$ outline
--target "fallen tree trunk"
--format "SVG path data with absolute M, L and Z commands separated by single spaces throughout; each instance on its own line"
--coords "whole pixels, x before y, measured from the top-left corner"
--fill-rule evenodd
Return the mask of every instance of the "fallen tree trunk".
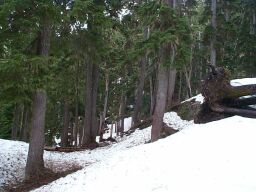
M 208 122 L 212 120 L 217 120 L 226 116 L 237 115 L 253 118 L 256 118 L 256 110 L 247 106 L 256 104 L 256 97 L 254 96 L 256 93 L 256 84 L 247 85 L 239 86 L 232 86 L 230 83 L 230 78 L 229 71 L 221 67 L 216 68 L 212 66 L 210 66 L 212 70 L 205 79 L 202 84 L 202 94 L 204 97 L 204 103 L 201 107 L 201 109 L 197 116 L 195 120 L 196 123 L 203 123 Z M 209 116 L 217 117 L 213 119 Z M 246 98 L 243 96 L 250 96 Z

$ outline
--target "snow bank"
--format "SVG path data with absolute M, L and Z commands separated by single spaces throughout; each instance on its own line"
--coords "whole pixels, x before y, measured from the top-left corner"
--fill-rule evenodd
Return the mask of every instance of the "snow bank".
M 146 143 L 150 140 L 151 132 L 151 127 L 145 129 L 136 131 L 131 135 L 117 138 L 118 142 L 109 146 L 104 147 L 93 150 L 88 150 L 77 152 L 70 153 L 52 152 L 45 151 L 44 156 L 45 166 L 51 169 L 56 172 L 58 172 L 72 169 L 72 167 L 76 166 L 89 167 L 93 164 L 97 162 L 101 162 L 105 163 L 106 159 L 122 151 L 138 145 Z M 5 185 L 15 183 L 24 180 L 26 160 L 28 151 L 28 144 L 23 142 L 12 141 L 4 140 L 0 139 L 0 188 Z M 188 126 L 191 122 L 184 121 L 179 118 L 176 113 L 171 112 L 165 114 L 164 121 L 171 126 L 176 129 L 180 129 Z M 130 128 L 131 118 L 126 118 L 125 123 L 125 129 L 127 130 Z M 107 138 L 107 135 L 103 136 Z
M 27 144 L 23 142 L 16 141 L 12 141 L 0 139 L 0 192 L 1 190 L 1 186 L 8 183 L 9 184 L 16 183 L 20 181 L 24 178 L 25 174 L 24 169 L 26 162 L 27 155 L 28 151 L 28 144 Z
M 256 184 L 255 180 L 256 176 L 256 149 L 255 151 L 256 141 L 255 137 L 256 133 L 255 125 L 256 120 L 236 116 L 202 125 L 193 125 L 171 136 L 153 143 L 139 146 L 117 153 L 109 158 L 94 164 L 84 169 L 53 182 L 36 190 L 42 192 L 76 191 L 97 192 L 129 192 L 133 191 L 146 192 L 154 191 L 155 192 L 186 192 L 190 191 L 205 192 L 227 191 L 232 192 L 256 192 Z

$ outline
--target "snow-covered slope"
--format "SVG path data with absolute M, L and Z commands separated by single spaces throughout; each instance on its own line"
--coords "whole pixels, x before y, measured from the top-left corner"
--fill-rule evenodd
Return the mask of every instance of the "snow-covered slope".
M 38 192 L 84 191 L 89 192 L 129 192 L 133 191 L 146 192 L 154 191 L 155 192 L 186 192 L 190 191 L 203 192 L 256 192 L 256 152 L 255 148 L 256 144 L 256 127 L 255 129 L 256 120 L 236 116 L 202 125 L 193 125 L 172 136 L 160 140 L 154 143 L 142 145 L 125 150 L 84 169 L 53 182 L 36 190 Z
M 92 151 L 88 150 L 84 151 L 69 153 L 51 152 L 45 151 L 44 155 L 45 165 L 46 167 L 50 168 L 56 172 L 58 172 L 72 169 L 72 167 L 76 166 L 89 167 L 93 164 L 97 162 L 105 162 L 105 158 L 106 159 L 119 152 L 141 144 L 143 144 L 150 140 L 150 135 L 151 127 L 143 130 L 139 130 L 132 134 L 128 136 L 124 136 L 123 138 L 117 138 L 118 142 L 109 146 L 98 148 Z M 0 187 L 9 184 L 16 183 L 23 180 L 25 171 L 26 160 L 28 151 L 28 144 L 23 142 L 4 140 L 0 139 Z M 192 122 L 181 120 L 177 114 L 173 112 L 165 113 L 164 122 L 175 128 L 180 130 L 189 126 Z M 130 118 L 126 118 L 126 130 L 130 125 Z M 109 135 L 105 135 L 106 139 Z

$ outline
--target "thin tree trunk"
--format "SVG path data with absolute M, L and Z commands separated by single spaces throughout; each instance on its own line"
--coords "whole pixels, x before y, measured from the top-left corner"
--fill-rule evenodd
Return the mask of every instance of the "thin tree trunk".
M 81 120 L 82 121 L 78 121 L 79 135 L 79 144 L 77 145 L 82 146 L 83 139 L 84 135 L 84 128 L 85 122 L 83 117 Z
M 92 104 L 93 80 L 93 76 L 92 78 L 93 72 L 93 65 L 91 61 L 90 60 L 87 64 L 86 79 L 86 92 L 85 97 L 86 95 L 85 102 L 85 114 L 84 125 L 84 129 L 82 145 L 84 145 L 84 146 L 90 143 L 91 131 L 92 112 Z
M 66 99 L 65 98 L 64 105 L 64 111 L 63 126 L 61 134 L 61 147 L 67 147 L 68 145 L 68 137 L 69 121 L 70 120 L 69 113 L 69 101 Z
M 185 77 L 188 90 L 189 99 L 191 96 L 192 98 L 192 94 L 191 81 L 191 72 L 192 68 L 190 68 L 189 72 L 185 66 L 184 71 Z
M 149 78 L 150 88 L 150 115 L 154 114 L 153 113 L 155 100 L 154 93 L 154 89 L 152 77 Z
M 103 116 L 105 115 L 101 114 L 100 115 L 100 121 L 99 134 L 100 135 L 99 142 L 102 142 L 103 140 L 104 129 L 103 124 L 104 126 L 103 121 L 104 123 Z
M 135 99 L 135 104 L 133 118 L 133 124 L 137 124 L 139 122 L 140 118 L 140 113 L 142 106 L 143 98 L 143 94 L 144 86 L 145 82 L 146 72 L 147 56 L 144 56 L 141 60 L 140 62 L 139 75 L 138 87 L 137 87 Z
M 105 122 L 107 111 L 108 102 L 109 88 L 109 73 L 110 72 L 106 71 L 105 84 L 105 92 L 104 107 L 102 115 L 99 117 L 101 117 L 100 120 L 100 125 L 99 129 L 100 137 L 100 141 L 104 140 L 103 139 L 104 129 Z
M 79 63 L 77 63 L 76 66 L 76 73 L 75 90 L 75 120 L 74 131 L 74 135 L 73 139 L 75 142 L 74 144 L 76 148 L 78 145 L 78 139 L 79 123 L 78 116 L 79 110 L 78 112 L 79 108 L 79 86 L 78 88 L 79 84 Z
M 110 130 L 110 138 L 112 138 L 113 132 L 113 130 L 114 122 L 112 122 Z
M 69 128 L 71 135 L 70 133 L 70 137 L 68 134 L 68 146 L 74 146 L 74 141 L 73 143 L 74 139 L 74 123 L 72 118 L 69 123 L 69 124 L 70 130 Z
M 119 112 L 119 129 L 118 129 L 122 138 L 124 131 L 124 121 L 125 111 L 126 101 L 126 97 L 123 91 L 121 98 Z
M 21 134 L 21 141 L 27 142 L 28 136 L 28 124 L 29 110 L 27 106 L 24 106 L 24 111 L 23 122 Z
M 96 137 L 98 134 L 98 130 L 99 124 L 98 126 L 97 111 L 97 97 L 98 89 L 99 71 L 99 67 L 96 65 L 94 65 L 93 72 L 93 84 L 92 101 L 92 113 L 91 132 L 91 143 L 95 143 L 96 141 Z
M 20 110 L 19 125 L 19 130 L 18 133 L 20 142 L 22 139 L 22 135 L 24 127 L 23 125 L 24 121 L 25 110 L 25 106 L 23 104 L 20 106 Z
M 211 13 L 212 11 L 211 25 L 213 29 L 214 30 L 213 35 L 211 39 L 210 45 L 211 55 L 210 59 L 211 63 L 211 65 L 216 66 L 216 50 L 215 46 L 216 42 L 216 0 L 212 0 L 211 3 Z
M 34 178 L 35 176 L 36 180 L 42 173 L 44 168 L 43 153 L 45 136 L 44 135 L 45 120 L 46 104 L 46 97 L 47 99 L 46 92 L 43 90 L 36 90 L 36 91 L 33 102 L 32 117 L 32 123 L 31 136 L 27 161 L 26 168 L 26 179 Z
M 12 140 L 17 140 L 19 125 L 19 118 L 20 112 L 18 104 L 17 103 L 14 109 L 13 116 L 12 132 Z
M 134 115 L 133 113 L 132 123 L 133 125 L 138 123 L 140 120 L 140 114 L 142 106 L 143 98 L 143 94 L 145 81 L 146 75 L 146 68 L 148 60 L 148 53 L 146 53 L 145 56 L 142 57 L 139 63 L 139 72 L 138 77 L 139 77 L 137 90 L 136 91 L 135 100 Z M 144 39 L 148 39 L 149 37 L 149 27 L 145 27 L 144 30 Z
M 182 90 L 182 72 L 180 72 L 179 75 L 179 90 L 178 97 L 178 101 L 181 102 Z
M 256 33 L 256 11 L 254 10 L 253 9 L 252 16 L 252 17 L 250 25 L 250 35 L 255 35 Z

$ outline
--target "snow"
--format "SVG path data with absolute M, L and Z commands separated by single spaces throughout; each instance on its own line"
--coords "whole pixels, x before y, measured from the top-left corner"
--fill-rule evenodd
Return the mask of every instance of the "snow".
M 186 192 L 190 191 L 205 192 L 214 192 L 218 191 L 229 192 L 256 192 L 256 152 L 255 148 L 256 144 L 256 128 L 255 130 L 256 119 L 252 119 L 236 116 L 205 124 L 196 125 L 191 122 L 183 120 L 174 112 L 165 113 L 163 121 L 167 124 L 175 129 L 180 130 L 179 132 L 166 138 L 153 143 L 149 143 L 151 131 L 151 127 L 141 130 L 137 130 L 133 133 L 122 138 L 116 137 L 117 142 L 105 147 L 101 147 L 93 150 L 88 150 L 70 153 L 52 152 L 45 151 L 44 156 L 45 166 L 56 172 L 69 170 L 76 166 L 84 167 L 81 170 L 34 190 L 36 192 L 67 192 L 71 191 L 102 192 L 129 192 L 133 191 L 146 192 L 167 192 L 171 191 L 176 192 Z M 0 188 L 9 184 L 14 184 L 23 180 L 28 150 L 28 144 L 23 142 L 6 140 L 0 139 Z M 231 85 L 236 86 L 256 83 L 256 78 L 238 79 L 231 81 Z M 125 130 L 129 129 L 131 125 L 131 117 L 125 119 Z M 193 98 L 198 102 L 203 103 L 203 96 L 200 94 Z M 106 133 L 103 138 L 108 138 L 111 133 Z
M 126 150 L 135 146 L 146 143 L 150 140 L 151 129 L 150 127 L 145 129 L 136 131 L 132 134 L 128 136 L 124 136 L 123 138 L 118 137 L 116 138 L 118 142 L 113 144 L 109 146 L 99 148 L 92 150 L 88 150 L 77 152 L 69 153 L 53 152 L 45 151 L 44 156 L 45 166 L 51 169 L 56 172 L 66 171 L 72 169 L 74 166 L 89 167 L 93 164 L 99 162 L 105 162 L 105 158 L 106 159 L 121 151 Z M 0 139 L 0 187 L 9 184 L 14 184 L 23 180 L 24 178 L 27 153 L 28 153 L 28 144 L 23 142 L 16 141 L 12 141 Z M 165 114 L 165 122 L 177 129 L 185 128 L 192 123 L 180 119 L 176 113 L 171 112 Z M 129 130 L 131 122 L 131 117 L 125 119 L 125 130 Z M 110 135 L 106 134 L 103 138 L 107 138 Z
M 252 84 L 256 84 L 256 78 L 244 78 L 242 79 L 237 79 L 231 80 L 231 85 L 234 86 L 239 86 Z
M 131 128 L 132 118 L 133 117 L 127 117 L 129 118 L 125 118 L 124 121 L 124 130 L 125 132 L 129 130 Z M 108 139 L 111 135 L 111 130 L 110 132 L 111 128 L 111 124 L 109 124 L 107 125 L 109 130 L 103 135 L 103 139 Z M 116 137 L 116 135 L 117 137 L 116 132 L 114 132 L 115 128 L 115 124 L 113 124 L 113 128 L 112 137 Z M 99 135 L 96 139 L 97 142 L 99 142 Z
M 206 192 L 226 191 L 239 192 L 256 192 L 256 184 L 255 180 L 256 176 L 256 152 L 255 150 L 256 142 L 255 138 L 256 132 L 255 126 L 256 120 L 236 116 L 202 125 L 192 125 L 173 135 L 153 143 L 140 145 L 129 149 L 118 152 L 102 161 L 93 164 L 77 172 L 55 181 L 34 191 L 41 192 L 77 191 L 96 192 L 104 191 L 109 192 L 128 192 L 133 191 L 148 192 L 152 191 L 157 192 L 167 192 L 171 191 L 178 192 L 185 192 L 189 191 Z
M 194 100 L 197 102 L 200 102 L 198 103 L 203 104 L 204 100 L 204 96 L 201 95 L 203 94 L 199 94 L 195 96 L 188 99 L 182 102 L 186 102 Z
M 256 192 L 256 149 L 255 128 L 256 120 L 237 116 L 205 124 L 196 125 L 191 122 L 181 120 L 177 114 L 173 112 L 165 113 L 164 121 L 171 126 L 181 131 L 166 138 L 153 143 L 145 144 L 150 138 L 151 127 L 141 130 L 136 130 L 133 134 L 118 139 L 118 143 L 90 151 L 89 150 L 71 153 L 49 152 L 45 152 L 44 156 L 46 167 L 49 167 L 56 171 L 62 171 L 74 165 L 79 165 L 85 168 L 74 173 L 34 190 L 36 192 L 67 192 L 75 191 L 98 192 L 104 191 L 109 192 L 127 192 L 133 191 L 148 192 L 152 191 L 157 192 L 185 192 L 189 191 L 206 192 L 226 191 L 239 192 Z M 24 171 L 28 146 L 26 143 L 16 141 L 0 140 L 0 185 L 21 181 L 24 177 Z

